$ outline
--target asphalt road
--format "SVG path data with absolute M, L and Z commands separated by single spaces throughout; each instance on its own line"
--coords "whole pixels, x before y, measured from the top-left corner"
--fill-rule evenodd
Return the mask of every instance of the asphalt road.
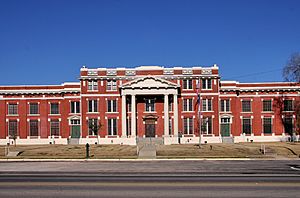
M 146 161 L 132 162 L 128 161 L 116 162 L 107 161 L 103 162 L 0 162 L 0 197 L 76 197 L 173 197 L 288 197 L 300 197 L 300 160 L 284 161 L 271 161 L 266 160 L 252 161 L 241 161 Z

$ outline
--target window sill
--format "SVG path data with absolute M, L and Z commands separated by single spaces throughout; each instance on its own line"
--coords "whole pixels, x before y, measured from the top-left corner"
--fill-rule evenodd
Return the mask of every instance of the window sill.
M 262 113 L 275 113 L 272 111 L 262 111 Z
M 61 114 L 48 114 L 48 116 L 61 116 Z
M 117 92 L 119 90 L 115 89 L 117 90 L 105 90 L 108 92 Z
M 233 113 L 230 111 L 220 111 L 220 113 Z
M 87 90 L 87 92 L 98 92 L 98 90 Z
M 99 112 L 88 112 L 85 114 L 99 114 Z
M 182 113 L 194 113 L 196 111 L 182 111 Z
M 109 113 L 114 114 L 118 114 L 120 112 L 104 112 L 107 114 L 111 114 Z
M 158 113 L 155 111 L 145 111 L 142 113 Z
M 40 114 L 29 114 L 26 116 L 40 116 Z
M 252 112 L 240 112 L 243 113 L 254 113 Z
M 7 116 L 19 116 L 19 114 L 7 114 Z

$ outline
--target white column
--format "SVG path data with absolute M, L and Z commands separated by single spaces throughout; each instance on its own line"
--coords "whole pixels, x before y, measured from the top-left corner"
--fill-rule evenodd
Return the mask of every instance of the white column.
M 178 107 L 177 94 L 174 94 L 173 99 L 174 111 L 173 109 L 174 121 L 174 136 L 177 137 L 178 135 Z
M 168 96 L 166 93 L 164 96 L 164 134 L 165 136 L 169 136 L 169 116 L 168 101 Z
M 135 137 L 136 135 L 136 99 L 135 95 L 132 95 L 131 100 L 131 136 Z
M 121 103 L 122 107 L 122 137 L 127 137 L 126 132 L 126 123 L 127 119 L 126 118 L 126 95 L 122 95 L 122 105 Z

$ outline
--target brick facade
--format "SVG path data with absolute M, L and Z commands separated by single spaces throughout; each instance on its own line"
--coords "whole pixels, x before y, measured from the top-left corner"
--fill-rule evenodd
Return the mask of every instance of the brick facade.
M 47 144 L 52 143 L 66 144 L 75 139 L 80 143 L 119 144 L 136 144 L 137 139 L 146 137 L 161 138 L 165 144 L 190 143 L 198 143 L 200 130 L 202 142 L 214 143 L 228 141 L 240 142 L 249 141 L 285 141 L 291 133 L 297 131 L 297 118 L 296 114 L 300 88 L 299 84 L 279 82 L 273 83 L 240 83 L 236 81 L 221 81 L 217 65 L 209 67 L 198 67 L 184 68 L 180 67 L 168 68 L 156 66 L 144 66 L 133 68 L 106 68 L 90 69 L 82 67 L 80 73 L 80 82 L 51 86 L 0 86 L 0 143 L 5 144 L 12 141 L 15 135 L 19 144 Z M 98 127 L 92 131 L 91 123 L 93 119 Z M 131 119 L 134 114 L 137 119 Z

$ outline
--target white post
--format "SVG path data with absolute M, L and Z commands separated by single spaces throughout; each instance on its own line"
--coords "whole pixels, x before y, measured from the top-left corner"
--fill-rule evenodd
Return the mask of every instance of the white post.
M 132 95 L 131 100 L 131 136 L 134 137 L 136 136 L 136 102 L 135 95 Z
M 178 137 L 178 107 L 177 94 L 174 94 L 173 97 L 174 113 L 173 111 L 174 119 L 174 137 Z
M 122 137 L 127 137 L 126 132 L 127 131 L 126 128 L 127 128 L 126 125 L 126 95 L 122 95 L 122 105 L 121 103 L 122 107 Z
M 165 136 L 169 136 L 169 116 L 168 101 L 168 96 L 166 93 L 164 96 L 164 134 Z

